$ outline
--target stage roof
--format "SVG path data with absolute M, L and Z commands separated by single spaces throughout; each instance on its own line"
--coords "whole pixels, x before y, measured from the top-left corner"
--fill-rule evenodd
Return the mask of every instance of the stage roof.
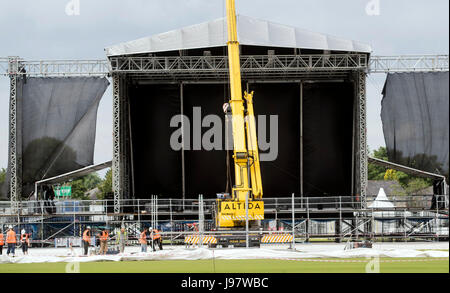
M 246 16 L 238 15 L 237 19 L 238 39 L 241 45 L 291 48 L 324 50 L 363 53 L 372 53 L 371 45 L 365 44 L 320 33 L 305 30 L 285 25 L 278 24 Z M 105 49 L 107 56 L 111 57 L 113 56 L 152 53 L 170 51 L 193 49 L 216 47 L 221 47 L 226 45 L 228 36 L 227 33 L 226 18 L 222 18 L 208 22 L 190 26 L 160 34 L 110 46 Z

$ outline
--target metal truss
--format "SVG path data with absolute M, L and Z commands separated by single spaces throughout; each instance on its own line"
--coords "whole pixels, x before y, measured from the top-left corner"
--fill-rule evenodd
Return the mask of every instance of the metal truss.
M 121 98 L 120 75 L 114 73 L 112 77 L 113 85 L 113 149 L 112 172 L 112 181 L 114 196 L 114 213 L 120 213 L 120 203 L 122 190 L 121 189 L 121 154 L 120 141 L 121 143 L 120 134 L 120 128 Z
M 18 171 L 19 169 L 19 158 L 17 141 L 17 127 L 18 129 L 17 120 L 17 85 L 18 77 L 14 74 L 10 74 L 10 108 L 9 110 L 10 114 L 9 125 L 10 123 L 9 132 L 9 150 L 10 172 L 10 195 L 11 211 L 13 214 L 17 213 L 18 209 L 21 191 L 20 177 L 21 177 Z M 18 63 L 16 57 L 11 57 L 8 61 L 8 73 L 18 72 Z
M 0 57 L 0 75 L 8 76 L 12 74 L 25 74 L 32 77 L 91 76 L 101 76 L 108 75 L 114 72 L 119 73 L 152 73 L 162 75 L 160 80 L 174 75 L 180 77 L 196 74 L 202 74 L 206 77 L 222 77 L 228 73 L 228 67 L 227 56 L 201 56 L 157 57 L 133 57 L 113 57 L 108 60 L 51 60 L 25 61 L 17 57 L 4 58 Z M 267 74 L 290 75 L 300 72 L 327 71 L 341 71 L 368 68 L 368 73 L 443 71 L 449 71 L 449 55 L 413 55 L 391 56 L 370 56 L 363 54 L 334 54 L 330 55 L 274 55 L 252 56 L 241 56 L 241 66 L 243 74 Z M 22 66 L 10 66 L 10 61 Z M 17 71 L 9 71 L 13 67 Z
M 8 75 L 12 74 L 25 75 L 32 77 L 58 77 L 81 76 L 104 76 L 110 74 L 110 66 L 108 60 L 58 60 L 54 61 L 50 60 L 30 61 L 25 61 L 19 58 L 13 60 L 9 59 L 9 62 L 13 62 L 20 66 L 15 66 L 16 71 L 9 71 L 5 58 L 0 58 L 0 75 Z
M 14 69 L 11 63 L 18 64 L 18 63 L 20 59 L 21 58 L 13 56 L 15 57 L 0 57 L 0 76 L 7 76 L 9 77 L 13 72 L 17 72 L 17 67 L 16 65 Z
M 175 56 L 173 57 L 113 57 L 108 60 L 50 60 L 26 61 L 17 57 L 0 58 L 0 75 L 8 76 L 12 74 L 26 75 L 34 77 L 89 76 L 101 76 L 108 75 L 114 72 L 119 73 L 153 73 L 163 74 L 163 79 L 175 74 L 179 76 L 203 73 L 207 76 L 211 77 L 223 76 L 227 74 L 228 68 L 227 56 Z M 243 74 L 269 72 L 273 74 L 288 75 L 295 72 L 322 71 L 341 71 L 368 68 L 368 73 L 443 71 L 449 71 L 449 55 L 412 55 L 390 56 L 370 56 L 363 54 L 333 54 L 331 55 L 275 55 L 253 56 L 241 56 L 241 66 Z M 19 71 L 19 66 L 10 66 L 11 61 L 21 66 Z M 9 70 L 15 67 L 15 71 Z
M 112 73 L 123 73 L 139 75 L 148 79 L 156 80 L 179 79 L 183 80 L 196 79 L 223 79 L 228 77 L 228 56 L 176 56 L 174 57 L 116 57 L 110 58 Z M 242 73 L 245 78 L 277 77 L 286 76 L 290 77 L 308 73 L 315 73 L 329 76 L 330 72 L 343 72 L 351 70 L 355 70 L 366 69 L 368 65 L 368 57 L 364 54 L 337 54 L 333 55 L 283 55 L 241 56 L 241 69 Z
M 126 94 L 127 90 L 127 87 L 121 78 L 120 89 L 120 121 L 119 119 L 120 127 L 120 158 L 121 190 L 121 199 L 127 199 L 129 194 L 130 188 L 130 171 L 129 164 L 131 159 L 129 155 L 129 124 L 128 113 L 129 101 Z
M 359 120 L 359 175 L 360 194 L 362 207 L 364 210 L 367 206 L 366 198 L 368 179 L 368 156 L 367 133 L 367 123 L 366 94 L 366 72 L 360 70 L 357 74 L 357 85 L 358 87 L 357 92 Z
M 403 56 L 372 56 L 369 61 L 369 73 L 412 72 L 449 71 L 449 55 L 405 55 Z

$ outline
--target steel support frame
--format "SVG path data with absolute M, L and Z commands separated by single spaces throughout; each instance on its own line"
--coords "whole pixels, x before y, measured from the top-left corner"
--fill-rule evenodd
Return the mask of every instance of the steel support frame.
M 124 199 L 124 196 L 127 192 L 128 185 L 126 181 L 127 174 L 128 158 L 125 152 L 127 147 L 127 142 L 122 139 L 126 136 L 121 121 L 128 121 L 122 112 L 128 112 L 125 107 L 129 106 L 124 102 L 126 99 L 124 92 L 125 83 L 124 78 L 129 74 L 125 72 L 117 72 L 113 74 L 113 109 L 114 119 L 113 123 L 114 127 L 113 166 L 113 181 L 115 205 L 115 212 L 120 213 L 120 205 L 119 200 Z M 355 157 L 356 164 L 354 177 L 356 185 L 354 191 L 359 197 L 359 207 L 366 207 L 367 172 L 368 148 L 367 142 L 366 107 L 366 74 L 367 68 L 349 71 L 347 73 L 353 74 L 356 91 L 356 111 L 355 115 L 356 125 L 356 135 L 355 150 L 357 150 Z M 184 82 L 172 82 L 180 85 L 180 95 L 182 95 Z M 203 83 L 207 81 L 198 81 L 195 83 Z
M 241 56 L 242 71 L 259 71 L 279 69 L 286 71 L 302 69 L 306 71 L 313 70 L 354 70 L 362 67 L 369 68 L 368 73 L 411 72 L 449 71 L 449 55 L 410 55 L 388 56 L 369 56 L 365 54 L 330 54 L 326 55 L 281 55 L 259 56 Z M 226 56 L 175 56 L 171 57 L 110 57 L 108 61 L 104 59 L 96 60 L 48 60 L 28 61 L 20 60 L 25 70 L 22 74 L 32 77 L 97 76 L 105 76 L 113 72 L 123 71 L 136 73 L 140 72 L 157 71 L 164 74 L 166 79 L 172 72 L 191 71 L 203 71 L 208 74 L 214 74 L 214 70 L 218 70 L 222 73 L 227 73 L 227 63 Z M 0 75 L 8 76 L 9 58 L 0 57 Z
M 202 56 L 198 57 L 188 56 L 173 57 L 112 57 L 108 60 L 55 60 L 25 61 L 17 57 L 0 58 L 0 75 L 10 77 L 10 129 L 9 133 L 10 145 L 10 170 L 11 177 L 10 186 L 11 206 L 17 209 L 21 186 L 19 173 L 20 161 L 17 150 L 17 83 L 19 78 L 24 75 L 35 77 L 92 76 L 106 76 L 112 74 L 113 78 L 113 187 L 115 200 L 114 209 L 116 213 L 120 212 L 120 204 L 119 199 L 123 198 L 124 186 L 124 168 L 121 156 L 123 144 L 121 140 L 121 106 L 123 93 L 121 89 L 121 74 L 127 73 L 148 75 L 154 73 L 151 78 L 174 80 L 174 76 L 181 78 L 185 75 L 190 76 L 197 74 L 197 79 L 223 79 L 227 72 L 227 63 L 223 56 Z M 367 54 L 340 54 L 338 55 L 301 55 L 279 56 L 242 56 L 242 70 L 244 75 L 258 75 L 265 71 L 269 71 L 271 76 L 288 77 L 297 72 L 316 73 L 324 72 L 325 76 L 356 69 L 359 73 L 357 80 L 359 129 L 357 141 L 358 156 L 357 161 L 359 172 L 356 184 L 362 188 L 354 191 L 360 194 L 362 206 L 366 205 L 367 167 L 366 105 L 365 70 L 369 73 L 449 71 L 449 55 L 372 56 L 368 58 Z M 25 69 L 19 71 L 19 65 Z
M 372 56 L 369 61 L 369 73 L 378 73 L 401 72 L 426 72 L 449 71 L 449 55 L 402 55 L 400 56 Z
M 228 56 L 181 56 L 159 57 L 136 57 L 128 56 L 126 57 L 112 57 L 108 60 L 112 63 L 110 66 L 113 73 L 126 73 L 135 75 L 152 80 L 184 80 L 215 79 L 219 80 L 228 78 Z M 365 54 L 334 54 L 330 55 L 275 55 L 241 56 L 241 70 L 246 79 L 256 78 L 257 79 L 261 78 L 261 74 L 276 78 L 281 76 L 285 77 L 294 76 L 307 73 L 314 74 L 322 74 L 325 78 L 331 73 L 351 71 L 354 70 L 367 69 L 368 65 L 368 56 Z
M 10 193 L 11 213 L 14 214 L 18 213 L 19 203 L 21 195 L 21 174 L 19 173 L 20 165 L 20 160 L 18 150 L 18 138 L 17 133 L 18 127 L 17 102 L 18 77 L 17 73 L 19 69 L 19 59 L 15 57 L 11 57 L 9 60 L 9 65 L 8 70 L 10 81 L 10 104 L 9 115 L 10 113 L 9 122 L 9 152 L 10 184 L 9 189 Z
M 358 108 L 357 106 L 358 132 L 358 159 L 359 171 L 357 175 L 357 186 L 356 191 L 360 197 L 361 208 L 364 209 L 367 207 L 366 196 L 368 180 L 368 156 L 367 133 L 367 125 L 366 92 L 366 72 L 361 70 L 356 72 L 357 98 Z
M 82 76 L 107 76 L 110 72 L 109 62 L 105 59 L 99 60 L 45 60 L 33 61 L 29 60 L 25 61 L 20 59 L 20 65 L 23 66 L 24 71 L 17 74 L 25 74 L 30 77 L 59 77 Z M 7 75 L 7 65 L 6 61 L 9 58 L 0 58 L 0 75 Z
M 122 181 L 121 158 L 121 151 L 120 147 L 121 141 L 120 134 L 121 126 L 120 128 L 121 106 L 121 86 L 120 88 L 121 79 L 120 75 L 114 73 L 112 77 L 113 87 L 113 149 L 112 172 L 112 187 L 114 194 L 114 213 L 120 213 L 120 201 L 122 198 L 122 186 L 121 181 Z
M 120 100 L 120 122 L 119 120 L 120 128 L 120 152 L 121 156 L 120 160 L 121 176 L 121 192 L 122 190 L 121 197 L 123 199 L 129 199 L 130 191 L 130 162 L 131 158 L 129 155 L 130 151 L 129 122 L 128 115 L 129 117 L 129 101 L 127 95 L 127 88 L 124 81 L 124 78 L 122 78 L 119 84 Z

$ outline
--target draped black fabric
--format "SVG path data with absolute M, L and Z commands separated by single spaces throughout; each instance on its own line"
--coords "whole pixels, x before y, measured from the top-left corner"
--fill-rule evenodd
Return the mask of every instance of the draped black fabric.
M 278 125 L 277 129 L 278 133 L 278 150 L 276 159 L 272 161 L 261 161 L 261 172 L 264 196 L 271 197 L 289 197 L 293 193 L 300 194 L 300 85 L 297 83 L 269 83 L 265 84 L 258 83 L 250 85 L 250 89 L 255 91 L 254 100 L 255 116 L 265 115 L 267 123 L 266 132 L 267 141 L 270 139 L 270 124 L 276 122 L 269 116 L 274 115 L 278 116 Z M 260 153 L 267 153 L 267 151 Z
M 181 182 L 181 152 L 172 150 L 170 143 L 170 138 L 172 133 L 175 129 L 170 127 L 170 122 L 173 116 L 180 114 L 179 85 L 147 85 L 130 88 L 129 97 L 131 113 L 131 126 L 133 153 L 133 162 L 135 186 L 135 194 L 136 198 L 149 198 L 153 195 L 163 195 L 174 198 L 180 197 L 182 193 Z
M 430 172 L 444 174 L 448 176 L 449 172 L 449 72 L 429 72 L 427 73 L 402 73 L 388 74 L 383 93 L 381 117 L 383 124 L 383 128 L 389 160 L 393 162 Z
M 303 104 L 303 112 L 304 174 L 304 193 L 308 196 L 347 196 L 351 194 L 352 160 L 353 110 L 354 88 L 352 83 L 317 83 L 304 85 Z
M 225 192 L 226 187 L 227 173 L 226 163 L 227 157 L 224 149 L 225 133 L 224 114 L 222 107 L 224 101 L 225 89 L 224 85 L 218 84 L 189 84 L 184 86 L 184 114 L 188 117 L 191 124 L 191 150 L 185 151 L 186 190 L 186 198 L 198 198 L 198 194 L 203 194 L 205 198 L 214 198 L 217 193 Z M 194 150 L 194 126 L 198 129 L 199 125 L 194 119 L 194 108 L 200 109 L 202 121 L 207 115 L 214 115 L 221 119 L 222 136 L 220 149 L 205 150 L 203 145 L 201 150 Z M 206 127 L 202 127 L 202 138 L 212 126 Z
M 17 153 L 22 162 L 18 169 L 22 176 L 22 195 L 27 198 L 33 191 L 35 181 L 72 171 L 93 164 L 97 116 L 97 112 L 100 101 L 109 83 L 106 78 L 92 77 L 46 78 L 29 78 L 19 78 L 17 85 Z

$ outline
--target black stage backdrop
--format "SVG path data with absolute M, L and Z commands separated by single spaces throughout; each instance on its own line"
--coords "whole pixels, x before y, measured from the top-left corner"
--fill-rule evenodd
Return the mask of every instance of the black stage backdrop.
M 308 196 L 347 196 L 351 194 L 352 162 L 353 109 L 354 88 L 352 83 L 318 83 L 314 84 L 305 84 L 303 100 L 304 130 L 304 193 Z
M 205 198 L 212 198 L 218 193 L 224 192 L 226 188 L 226 170 L 226 151 L 223 150 L 224 146 L 224 133 L 225 121 L 222 106 L 224 102 L 224 85 L 214 84 L 193 84 L 184 86 L 184 114 L 188 117 L 191 122 L 191 150 L 185 152 L 186 195 L 186 198 L 198 198 L 198 194 L 203 194 Z M 223 135 L 222 138 L 222 150 L 213 150 L 209 151 L 201 150 L 193 150 L 193 129 L 195 122 L 193 118 L 193 108 L 201 108 L 201 119 L 208 115 L 216 115 L 221 118 Z M 202 129 L 202 137 L 210 128 L 209 126 Z
M 350 195 L 351 187 L 353 115 L 353 105 L 354 89 L 352 83 L 317 83 L 304 85 L 303 103 L 304 155 L 304 193 L 308 196 L 319 196 Z M 182 160 L 181 151 L 173 151 L 170 145 L 170 138 L 177 128 L 170 128 L 170 121 L 173 116 L 181 113 L 180 92 L 180 85 L 140 85 L 130 90 L 130 98 L 136 198 L 149 198 L 152 193 L 165 197 L 182 198 Z M 266 115 L 267 127 L 266 138 L 270 139 L 270 115 L 278 115 L 278 154 L 276 160 L 261 162 L 264 197 L 285 197 L 300 193 L 300 85 L 296 83 L 252 83 L 249 88 L 255 91 L 254 103 L 256 115 Z M 197 198 L 200 193 L 206 198 L 214 198 L 217 194 L 226 190 L 226 150 L 193 150 L 193 107 L 201 107 L 201 119 L 208 115 L 213 114 L 220 116 L 224 128 L 224 117 L 222 106 L 227 99 L 227 86 L 220 84 L 185 84 L 183 88 L 184 96 L 184 114 L 190 119 L 191 150 L 185 151 L 185 176 L 186 198 Z M 211 128 L 202 128 L 202 135 Z
M 162 195 L 175 198 L 181 196 L 181 152 L 173 151 L 170 146 L 170 137 L 173 130 L 170 127 L 170 121 L 173 116 L 180 113 L 179 86 L 175 85 L 148 85 L 130 89 L 129 96 L 131 117 L 133 149 L 135 190 L 136 198 L 150 198 L 152 194 L 157 195 Z

